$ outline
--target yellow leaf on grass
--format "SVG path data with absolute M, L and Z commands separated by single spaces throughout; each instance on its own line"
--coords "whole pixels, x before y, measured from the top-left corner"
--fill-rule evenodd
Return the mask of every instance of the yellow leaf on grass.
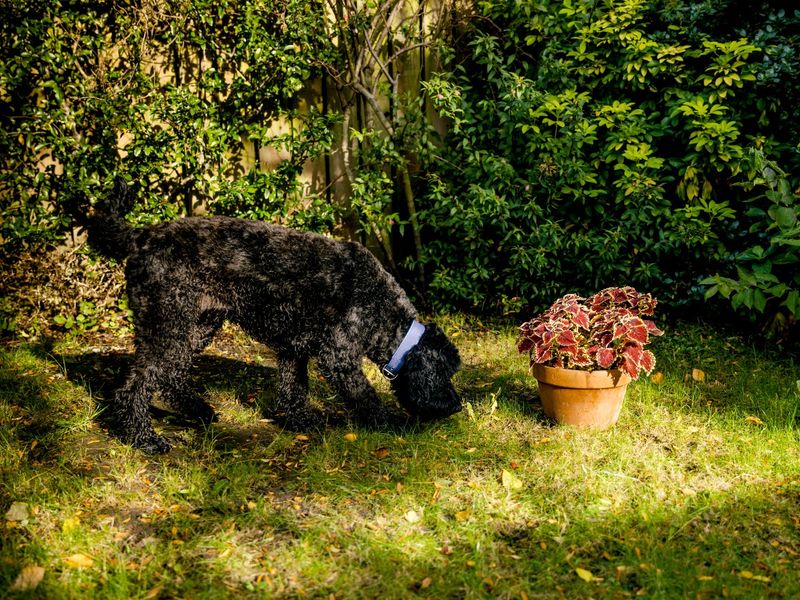
M 523 482 L 515 475 L 509 471 L 505 469 L 502 470 L 501 479 L 502 485 L 509 491 L 521 489 L 523 486 Z
M 66 564 L 70 567 L 75 568 L 89 568 L 93 566 L 94 561 L 91 557 L 81 553 L 77 553 L 65 558 L 64 560 Z
M 434 492 L 431 499 L 431 504 L 437 503 L 439 499 L 441 494 L 441 485 L 435 481 L 434 486 Z
M 745 421 L 749 424 L 759 426 L 763 426 L 764 422 L 759 418 L 755 416 L 750 415 L 746 417 L 745 416 Z
M 738 573 L 741 578 L 767 583 L 770 582 L 770 578 L 765 576 L 756 575 L 749 571 L 745 570 Z
M 664 380 L 664 376 L 663 372 L 659 371 L 655 373 L 650 377 L 651 381 L 656 384 L 661 384 Z
M 300 441 L 309 441 L 309 436 L 303 434 L 299 434 L 295 436 L 295 440 Z
M 425 589 L 429 587 L 432 583 L 432 579 L 429 577 L 425 577 L 420 584 L 421 589 Z
M 388 448 L 384 447 L 379 447 L 374 451 L 375 456 L 379 459 L 383 459 L 389 456 L 390 453 Z
M 463 510 L 455 513 L 455 517 L 456 521 L 461 522 L 465 521 L 469 518 L 470 514 L 471 514 L 469 510 Z
M 15 580 L 11 588 L 14 591 L 18 591 L 22 592 L 34 590 L 41 582 L 45 574 L 45 570 L 43 567 L 36 565 L 29 565 L 22 569 Z
M 351 432 L 344 435 L 344 439 L 347 441 L 352 442 L 357 441 L 358 437 L 356 433 Z
M 589 582 L 593 581 L 594 577 L 592 573 L 588 570 L 579 567 L 575 569 L 576 574 L 583 580 Z
M 146 594 L 145 598 L 148 600 L 153 600 L 151 599 L 156 598 L 161 594 L 163 587 L 163 586 L 157 586 L 153 588 Z
M 78 516 L 74 517 L 66 518 L 62 525 L 62 532 L 66 534 L 74 530 L 80 525 L 80 520 Z
M 698 382 L 702 382 L 705 381 L 705 372 L 700 369 L 694 368 L 693 367 L 691 375 L 693 380 Z

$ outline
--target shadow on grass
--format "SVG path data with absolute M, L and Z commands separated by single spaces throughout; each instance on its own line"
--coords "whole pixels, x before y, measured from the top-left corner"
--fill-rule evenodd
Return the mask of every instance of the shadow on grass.
M 86 352 L 77 354 L 55 353 L 47 343 L 22 347 L 7 354 L 0 369 L 0 391 L 12 414 L 19 415 L 15 419 L 15 435 L 21 439 L 36 443 L 29 457 L 36 462 L 57 462 L 65 449 L 60 446 L 63 431 L 98 426 L 106 430 L 114 430 L 108 410 L 116 389 L 123 384 L 132 364 L 133 355 L 125 352 Z M 223 390 L 238 404 L 259 411 L 274 404 L 276 369 L 229 358 L 206 354 L 196 357 L 190 374 L 192 387 L 206 397 Z M 230 447 L 245 442 L 260 433 L 263 439 L 264 422 L 251 427 L 218 422 L 214 427 L 215 443 Z M 166 428 L 167 435 L 178 433 L 190 427 L 197 429 L 197 424 L 172 411 L 156 397 L 149 410 L 160 428 Z M 92 407 L 87 407 L 84 395 L 77 390 L 82 389 L 92 400 Z M 87 416 L 79 425 L 80 415 Z M 95 438 L 93 444 L 101 443 Z
M 26 375 L 12 369 L 0 374 L 0 389 L 7 388 L 12 402 L 32 415 L 37 429 L 26 428 L 20 434 L 32 440 L 40 438 L 42 434 L 65 428 L 63 412 L 71 412 L 61 402 L 41 366 L 42 362 L 50 372 L 61 374 L 70 383 L 84 390 L 93 402 L 93 421 L 105 430 L 115 431 L 108 410 L 116 390 L 123 385 L 133 362 L 133 353 L 114 351 L 96 351 L 77 353 L 56 353 L 49 344 L 25 346 L 26 351 L 41 362 L 39 366 Z M 274 414 L 278 381 L 277 369 L 269 364 L 269 357 L 262 364 L 206 353 L 194 357 L 190 377 L 190 387 L 209 400 L 218 414 L 226 416 L 206 431 L 218 451 L 225 451 L 249 446 L 256 440 L 263 442 L 277 435 L 282 429 L 280 416 Z M 333 395 L 328 384 L 311 372 L 309 400 L 318 407 L 326 429 L 347 424 L 347 414 L 339 400 Z M 151 401 L 150 412 L 158 428 L 175 442 L 186 429 L 203 430 L 202 426 L 184 417 L 162 402 L 158 394 Z M 393 399 L 385 397 L 394 416 L 392 423 L 383 430 L 387 433 L 401 435 L 424 430 L 431 424 L 419 423 L 405 415 Z M 246 413 L 234 414 L 229 410 L 238 407 L 250 409 L 262 417 L 254 419 Z M 59 451 L 53 447 L 47 453 L 50 460 L 58 459 Z M 37 454 L 44 454 L 45 447 L 39 447 Z M 32 389 L 20 388 L 20 381 Z M 181 441 L 172 450 L 180 451 Z M 242 419 L 251 417 L 250 423 Z

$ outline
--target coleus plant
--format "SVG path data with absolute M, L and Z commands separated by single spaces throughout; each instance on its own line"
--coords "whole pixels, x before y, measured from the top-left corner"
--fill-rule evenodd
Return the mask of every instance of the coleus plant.
M 651 336 L 663 335 L 654 322 L 642 317 L 652 316 L 658 301 L 649 294 L 638 293 L 633 287 L 605 288 L 587 299 L 571 293 L 559 299 L 546 311 L 521 326 L 517 345 L 519 352 L 529 352 L 531 367 L 535 364 L 581 370 L 606 370 L 619 369 L 635 380 L 643 369 L 649 375 L 655 366 L 656 360 L 652 352 L 644 348 L 650 341 Z

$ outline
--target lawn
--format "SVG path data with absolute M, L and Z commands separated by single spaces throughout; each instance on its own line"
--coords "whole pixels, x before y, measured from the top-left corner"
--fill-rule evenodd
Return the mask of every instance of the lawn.
M 792 359 L 702 326 L 669 326 L 651 346 L 658 358 L 657 375 L 631 384 L 619 423 L 607 432 L 587 432 L 556 426 L 544 419 L 525 358 L 515 353 L 515 327 L 450 316 L 442 324 L 460 349 L 464 365 L 455 382 L 467 405 L 458 416 L 426 426 L 408 425 L 393 431 L 369 431 L 348 424 L 324 380 L 313 377 L 312 398 L 331 412 L 333 424 L 322 432 L 285 432 L 263 417 L 258 405 L 270 403 L 276 374 L 270 353 L 231 328 L 199 359 L 193 378 L 219 412 L 220 422 L 207 430 L 191 428 L 158 409 L 155 425 L 175 443 L 171 454 L 153 457 L 130 449 L 107 435 L 97 405 L 112 392 L 130 359 L 131 339 L 68 338 L 51 344 L 15 343 L 0 347 L 0 588 L 15 597 L 190 598 L 259 597 L 383 598 L 682 597 L 797 597 L 800 591 L 800 369 Z M 366 366 L 370 378 L 390 402 L 389 389 L 374 367 Z

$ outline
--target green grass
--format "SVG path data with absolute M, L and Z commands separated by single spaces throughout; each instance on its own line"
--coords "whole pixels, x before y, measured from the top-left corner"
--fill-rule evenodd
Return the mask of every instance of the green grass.
M 643 379 L 630 385 L 619 423 L 607 432 L 586 432 L 552 425 L 543 418 L 525 360 L 514 351 L 515 330 L 451 317 L 444 325 L 461 350 L 464 365 L 455 382 L 470 407 L 459 415 L 427 427 L 380 433 L 343 425 L 305 436 L 281 430 L 262 418 L 257 404 L 271 401 L 275 373 L 268 355 L 235 332 L 202 357 L 195 376 L 222 418 L 208 432 L 156 420 L 174 442 L 174 451 L 163 457 L 148 457 L 117 442 L 103 431 L 94 399 L 107 397 L 130 359 L 126 353 L 91 352 L 89 345 L 73 341 L 46 348 L 30 344 L 0 348 L 0 510 L 3 516 L 14 501 L 27 504 L 27 521 L 4 521 L 0 543 L 0 590 L 10 590 L 23 566 L 43 566 L 44 578 L 34 590 L 10 595 L 45 598 L 396 597 L 474 598 L 485 597 L 795 597 L 800 593 L 800 382 L 800 369 L 792 360 L 757 350 L 738 339 L 696 326 L 671 329 L 653 345 L 663 380 Z M 313 399 L 333 411 L 340 408 L 324 383 L 314 378 Z M 388 400 L 388 387 L 372 366 L 367 373 Z M 511 472 L 519 487 L 503 486 L 503 471 Z M 703 370 L 705 381 L 692 379 L 692 369 Z

